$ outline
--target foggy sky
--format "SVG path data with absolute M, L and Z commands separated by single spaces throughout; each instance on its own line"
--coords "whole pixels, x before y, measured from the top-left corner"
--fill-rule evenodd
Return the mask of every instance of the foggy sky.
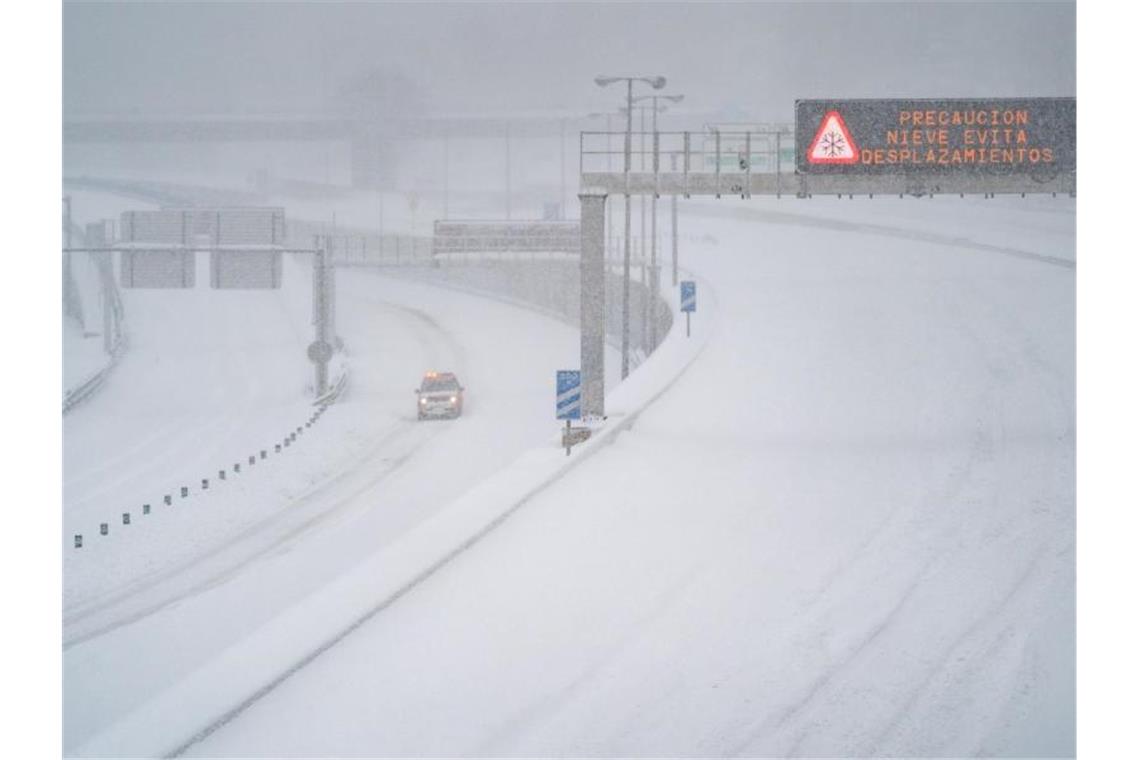
M 107 3 L 65 2 L 63 32 L 63 101 L 65 117 L 111 114 L 318 114 L 334 107 L 337 94 L 360 73 L 371 69 L 406 77 L 425 109 L 438 112 L 583 111 L 607 109 L 622 99 L 617 86 L 602 91 L 591 81 L 596 74 L 668 76 L 668 91 L 686 93 L 688 110 L 730 109 L 748 117 L 791 120 L 795 98 L 862 97 L 1075 96 L 1075 5 L 1071 3 L 636 3 L 435 3 Z

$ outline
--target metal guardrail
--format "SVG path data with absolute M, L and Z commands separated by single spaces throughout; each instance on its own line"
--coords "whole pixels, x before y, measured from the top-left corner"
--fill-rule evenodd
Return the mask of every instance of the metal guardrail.
M 97 372 L 84 381 L 78 386 L 64 393 L 63 402 L 63 413 L 65 414 L 81 402 L 90 396 L 101 386 L 110 370 L 110 365 Z
M 666 173 L 703 174 L 793 173 L 795 168 L 794 153 L 794 136 L 789 129 L 738 131 L 711 130 L 703 132 L 635 132 L 631 134 L 630 173 L 662 174 Z M 584 132 L 580 133 L 579 173 L 624 173 L 624 146 L 625 132 Z
M 340 375 L 337 380 L 326 393 L 313 400 L 312 405 L 322 407 L 330 405 L 336 402 L 341 394 L 347 386 L 349 373 L 346 369 Z

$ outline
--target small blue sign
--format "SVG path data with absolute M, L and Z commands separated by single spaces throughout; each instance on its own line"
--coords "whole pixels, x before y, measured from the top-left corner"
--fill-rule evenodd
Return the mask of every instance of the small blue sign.
M 577 370 L 559 370 L 556 374 L 556 419 L 581 419 L 581 372 Z
M 696 285 L 694 281 L 680 281 L 681 312 L 696 312 Z

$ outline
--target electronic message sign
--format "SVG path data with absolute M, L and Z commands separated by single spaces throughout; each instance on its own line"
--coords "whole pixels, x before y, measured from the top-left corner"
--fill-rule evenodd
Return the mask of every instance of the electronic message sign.
M 796 173 L 877 175 L 926 173 L 939 174 L 1026 174 L 1047 176 L 1076 171 L 1076 105 L 1075 98 L 1014 98 L 1006 99 L 914 99 L 796 100 Z

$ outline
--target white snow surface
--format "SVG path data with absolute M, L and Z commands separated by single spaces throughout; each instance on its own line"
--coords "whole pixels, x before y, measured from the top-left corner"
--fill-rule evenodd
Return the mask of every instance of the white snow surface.
M 285 453 L 227 483 L 65 554 L 65 750 L 69 756 L 135 756 L 177 752 L 194 756 L 855 756 L 1074 755 L 1074 612 L 1074 208 L 1071 199 L 832 199 L 684 202 L 682 263 L 699 282 L 691 339 L 680 316 L 662 348 L 621 385 L 611 378 L 606 424 L 568 459 L 556 446 L 552 369 L 577 366 L 577 331 L 500 303 L 371 275 L 341 281 L 341 323 L 351 349 L 352 390 Z M 145 353 L 88 407 L 89 424 L 125 447 L 136 406 L 165 432 L 135 443 L 135 458 L 160 474 L 159 457 L 230 461 L 305 408 L 293 363 L 302 333 L 269 336 L 269 316 L 290 309 L 284 292 L 255 308 L 259 327 L 227 344 L 221 316 L 195 349 L 201 358 L 146 385 Z M 460 373 L 471 392 L 469 414 L 455 424 L 408 423 L 415 372 L 445 362 Z M 217 388 L 215 352 L 228 364 L 252 349 L 265 351 L 236 371 L 248 387 L 184 407 L 187 388 Z M 64 437 L 72 461 L 97 461 L 100 435 L 74 432 L 69 414 Z M 133 313 L 176 312 L 165 300 Z M 195 308 L 214 311 L 225 292 Z M 74 516 L 68 488 L 64 530 Z

